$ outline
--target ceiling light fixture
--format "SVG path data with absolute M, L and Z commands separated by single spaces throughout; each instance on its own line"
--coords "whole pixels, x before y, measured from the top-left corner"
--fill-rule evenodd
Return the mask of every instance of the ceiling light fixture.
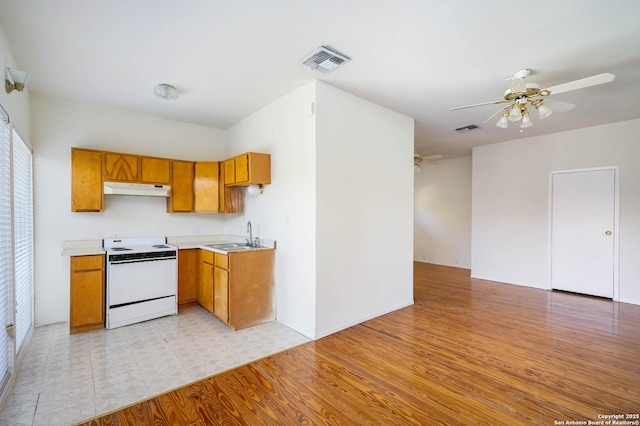
M 543 104 L 543 100 L 540 99 L 533 101 L 532 104 L 536 109 L 537 110 L 539 119 L 544 119 L 548 117 L 553 113 L 552 109 L 544 105 Z
M 255 185 L 249 185 L 247 188 L 247 193 L 250 195 L 254 195 L 252 196 L 263 194 L 264 189 L 263 184 L 259 184 Z
M 523 99 L 516 102 L 516 103 L 504 109 L 503 115 L 496 124 L 497 127 L 507 129 L 509 120 L 513 122 L 520 128 L 520 133 L 525 128 L 533 126 L 533 123 L 530 117 L 529 109 L 527 107 L 528 100 Z M 539 118 L 543 119 L 552 114 L 553 110 L 542 104 L 542 100 L 536 100 L 530 103 L 530 104 L 537 109 Z
M 504 101 L 513 101 L 513 104 L 505 109 L 503 115 L 495 125 L 500 128 L 508 128 L 508 121 L 514 122 L 519 128 L 522 133 L 524 128 L 534 126 L 530 116 L 529 109 L 536 108 L 540 120 L 548 117 L 553 113 L 552 109 L 543 104 L 543 99 L 531 99 L 537 96 L 547 96 L 551 93 L 549 89 L 540 90 L 539 84 L 531 83 L 525 83 L 525 79 L 530 73 L 530 69 L 524 69 L 515 73 L 513 78 L 508 79 L 511 87 L 505 91 Z M 506 116 L 508 120 L 504 120 Z
M 5 70 L 5 87 L 6 93 L 10 93 L 15 90 L 21 92 L 23 91 L 30 77 L 30 75 L 25 71 L 7 67 Z
M 510 114 L 510 112 L 508 108 L 505 108 L 504 112 L 502 116 L 497 123 L 496 126 L 500 128 L 508 128 L 508 118 Z
M 174 86 L 167 84 L 159 84 L 155 87 L 154 92 L 158 97 L 169 100 L 177 100 L 179 95 L 178 91 Z

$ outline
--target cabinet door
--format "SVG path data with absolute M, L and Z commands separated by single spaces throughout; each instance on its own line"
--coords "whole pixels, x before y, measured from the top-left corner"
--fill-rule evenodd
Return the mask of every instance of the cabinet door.
M 172 172 L 171 195 L 167 200 L 168 212 L 189 212 L 193 211 L 194 195 L 194 162 L 174 160 L 172 163 Z
M 178 257 L 178 304 L 192 303 L 196 301 L 197 274 L 197 249 L 185 249 L 179 250 Z
M 225 161 L 221 161 L 219 164 L 219 183 L 218 187 L 219 195 L 219 213 L 227 213 L 226 208 L 225 180 Z
M 195 196 L 195 212 L 207 212 L 209 213 L 218 212 L 219 206 L 219 184 L 218 179 L 219 171 L 218 162 L 195 162 L 195 176 L 194 180 Z
M 235 175 L 235 162 L 234 158 L 233 158 L 226 160 L 224 163 L 224 176 L 225 176 L 224 180 L 225 184 L 232 184 L 236 182 Z
M 72 178 L 71 203 L 71 212 L 98 212 L 103 211 L 102 163 L 101 155 L 101 151 L 88 150 L 72 148 L 71 158 L 72 168 L 71 172 Z
M 235 157 L 234 161 L 235 165 L 235 183 L 245 183 L 249 181 L 249 159 L 248 154 L 243 154 L 243 155 Z
M 212 264 L 205 262 L 201 262 L 201 295 L 200 293 L 201 300 L 197 300 L 199 304 L 213 314 L 214 310 L 213 302 L 214 304 L 214 267 Z
M 170 160 L 168 159 L 147 157 L 141 157 L 140 164 L 141 162 L 141 182 L 143 183 L 167 185 L 170 184 Z
M 71 257 L 70 308 L 70 333 L 72 334 L 83 331 L 87 331 L 104 327 L 104 258 L 101 254 L 96 256 Z
M 234 330 L 238 330 L 274 320 L 275 316 L 275 307 L 273 295 L 274 285 L 273 267 L 275 258 L 275 250 L 254 250 L 245 252 L 233 252 L 229 254 L 229 283 L 228 304 L 229 324 Z
M 248 154 L 249 184 L 271 184 L 271 154 L 257 153 L 252 152 Z
M 229 272 L 226 270 L 216 266 L 214 269 L 214 314 L 221 320 L 227 324 L 229 321 Z
M 135 182 L 139 181 L 138 170 L 138 156 L 125 154 L 105 152 L 104 155 L 104 180 L 108 181 L 112 181 Z

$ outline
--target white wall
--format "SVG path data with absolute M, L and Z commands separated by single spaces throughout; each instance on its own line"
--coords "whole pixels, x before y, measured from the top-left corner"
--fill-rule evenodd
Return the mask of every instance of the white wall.
M 472 276 L 491 280 L 548 289 L 548 181 L 549 171 L 620 165 L 620 210 L 619 259 L 620 301 L 640 304 L 640 201 L 640 146 L 637 135 L 640 131 L 640 120 L 629 121 L 478 147 L 473 149 L 472 234 Z
M 227 220 L 227 233 L 244 234 L 247 219 L 254 225 L 254 235 L 277 240 L 276 275 L 278 321 L 311 338 L 317 338 L 367 319 L 412 303 L 412 225 L 413 193 L 412 184 L 413 120 L 319 82 L 312 82 L 260 110 L 228 130 L 228 156 L 248 151 L 270 152 L 272 156 L 272 184 L 266 187 L 263 195 L 247 198 L 245 215 Z
M 434 162 L 423 161 L 420 173 L 415 173 L 414 202 L 414 261 L 471 269 L 471 201 L 472 161 L 470 156 Z
M 266 186 L 262 195 L 246 197 L 245 215 L 227 220 L 227 233 L 245 235 L 247 220 L 251 220 L 255 236 L 277 240 L 275 277 L 277 294 L 277 320 L 312 339 L 315 333 L 316 301 L 316 248 L 315 243 L 316 221 L 316 178 L 315 129 L 316 117 L 310 113 L 310 106 L 315 100 L 315 83 L 312 82 L 270 104 L 228 129 L 228 157 L 250 151 L 270 153 L 272 184 Z
M 105 211 L 101 213 L 72 213 L 70 209 L 70 147 L 81 147 L 188 160 L 221 160 L 226 158 L 226 133 L 221 130 L 158 118 L 132 112 L 42 96 L 32 96 L 31 142 L 34 148 L 35 269 L 35 312 L 36 326 L 69 319 L 69 259 L 60 255 L 64 240 L 99 240 L 114 234 L 119 237 L 160 235 L 167 236 L 224 233 L 224 215 L 206 214 L 167 214 L 165 198 L 112 196 L 105 197 Z
M 413 119 L 342 91 L 322 82 L 318 82 L 316 96 L 316 165 L 317 169 L 316 186 L 317 313 L 316 337 L 320 337 L 391 311 L 413 304 L 413 271 L 412 260 L 413 230 L 413 164 L 414 124 Z
M 29 91 L 28 87 L 22 92 L 14 91 L 8 95 L 4 89 L 5 69 L 7 67 L 22 69 L 16 62 L 12 50 L 1 27 L 0 28 L 0 71 L 2 79 L 2 84 L 0 88 L 0 104 L 9 115 L 14 128 L 18 131 L 24 141 L 30 143 L 30 124 L 29 101 Z

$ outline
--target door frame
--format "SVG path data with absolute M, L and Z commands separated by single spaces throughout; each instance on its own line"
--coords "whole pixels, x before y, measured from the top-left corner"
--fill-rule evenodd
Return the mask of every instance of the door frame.
M 613 256 L 613 301 L 619 301 L 619 190 L 620 170 L 620 166 L 604 166 L 602 167 L 584 168 L 549 171 L 548 186 L 548 244 L 547 289 L 552 291 L 552 256 L 553 204 L 553 175 L 560 174 L 608 170 L 614 170 L 614 197 Z

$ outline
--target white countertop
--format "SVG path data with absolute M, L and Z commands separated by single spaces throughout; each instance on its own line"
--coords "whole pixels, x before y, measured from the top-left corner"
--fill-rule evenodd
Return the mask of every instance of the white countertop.
M 246 243 L 246 237 L 231 235 L 196 235 L 194 236 L 181 236 L 167 237 L 167 244 L 176 246 L 179 249 L 189 249 L 200 248 L 216 252 L 227 255 L 227 251 L 219 250 L 206 246 L 211 244 L 234 243 Z M 102 240 L 78 240 L 74 241 L 64 241 L 61 256 L 84 256 L 89 255 L 104 254 L 105 250 L 102 246 Z M 274 240 L 264 239 L 260 239 L 261 248 L 254 249 L 259 250 L 265 248 L 275 249 L 276 243 Z
M 64 241 L 63 244 L 62 256 L 78 256 L 97 255 L 104 254 L 105 251 L 102 245 L 102 240 L 81 240 L 77 241 Z

